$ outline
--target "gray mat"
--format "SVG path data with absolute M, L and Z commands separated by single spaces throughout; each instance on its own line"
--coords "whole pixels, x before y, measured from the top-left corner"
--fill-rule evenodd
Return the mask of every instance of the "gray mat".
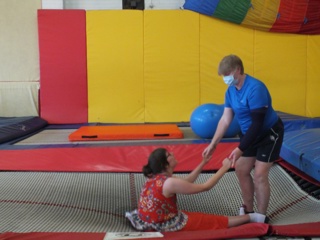
M 39 172 L 0 172 L 0 189 L 1 193 L 0 206 L 0 232 L 115 232 L 134 231 L 124 216 L 125 211 L 135 209 L 141 187 L 145 180 L 142 174 L 112 173 L 61 173 Z M 275 165 L 271 170 L 270 179 L 272 187 L 272 194 L 269 211 L 271 218 L 271 223 L 276 225 L 313 222 L 320 222 L 320 201 L 310 196 L 299 188 L 281 167 Z M 189 211 L 200 211 L 225 215 L 237 215 L 241 200 L 239 186 L 234 172 L 230 172 L 223 177 L 215 188 L 207 192 L 196 195 L 179 196 L 180 208 Z M 201 174 L 198 181 L 204 181 L 209 178 L 211 174 Z

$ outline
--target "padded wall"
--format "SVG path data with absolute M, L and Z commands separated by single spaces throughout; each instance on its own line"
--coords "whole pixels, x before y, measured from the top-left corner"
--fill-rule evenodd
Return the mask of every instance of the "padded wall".
M 37 0 L 22 1 L 16 0 L 2 0 L 0 3 L 0 117 L 38 116 L 38 103 L 39 73 L 39 62 L 38 39 L 37 24 L 36 20 L 37 9 L 41 7 L 41 1 Z
M 22 82 L 39 81 L 38 35 L 37 28 L 37 18 L 36 20 L 37 9 L 41 8 L 41 1 L 37 0 L 19 1 L 21 0 L 2 0 L 0 3 L 0 68 L 0 82 Z
M 199 15 L 188 11 L 174 10 L 155 11 L 147 10 L 144 13 L 144 63 L 145 109 L 145 122 L 174 122 L 189 121 L 192 112 L 199 104 L 200 92 L 199 63 Z
M 320 78 L 319 80 L 320 72 L 320 66 L 319 68 L 320 60 L 320 36 L 318 35 L 316 36 L 308 36 L 307 47 L 307 72 L 306 103 L 306 116 L 320 116 L 320 106 L 319 108 L 320 96 L 319 92 L 320 86 Z
M 276 110 L 299 115 L 311 117 L 315 117 L 320 116 L 320 108 L 316 106 L 320 99 L 320 95 L 316 93 L 320 83 L 317 79 L 320 73 L 316 66 L 319 62 L 320 54 L 320 40 L 319 36 L 313 36 L 293 34 L 273 33 L 265 32 L 242 27 L 237 25 L 202 15 L 200 15 L 200 55 L 201 103 L 213 102 L 216 103 L 223 103 L 226 87 L 223 82 L 221 77 L 217 75 L 218 64 L 223 56 L 233 53 L 238 55 L 242 58 L 246 73 L 253 75 L 264 82 L 270 90 L 273 100 L 273 105 Z
M 304 116 L 306 114 L 306 110 L 305 106 L 306 102 L 307 73 L 307 35 L 271 33 L 256 31 L 255 33 L 254 52 L 254 75 L 262 80 L 267 85 L 272 96 L 274 108 L 277 110 Z
M 222 56 L 233 53 L 239 55 L 243 60 L 246 72 L 264 81 L 271 92 L 275 109 L 279 111 L 311 117 L 320 116 L 320 110 L 317 106 L 320 96 L 316 90 L 319 85 L 317 78 L 319 74 L 317 65 L 320 54 L 318 50 L 320 42 L 319 36 L 314 36 L 261 32 L 186 10 L 147 10 L 143 11 L 127 10 L 87 11 L 87 20 L 86 25 L 88 57 L 88 86 L 89 122 L 115 122 L 119 123 L 162 122 L 178 122 L 189 121 L 192 112 L 200 103 L 223 103 L 226 87 L 221 77 L 217 75 L 217 68 Z M 49 41 L 46 51 L 48 61 L 53 59 L 48 65 L 54 75 L 44 88 L 50 86 L 53 91 L 47 92 L 44 100 L 51 100 L 58 95 L 61 78 L 66 80 L 62 93 L 68 92 L 71 97 L 74 91 L 79 98 L 79 85 L 67 74 L 77 72 L 78 66 L 69 71 L 57 68 L 58 64 L 65 62 L 54 55 L 55 50 L 50 50 L 51 44 L 58 49 L 56 45 Z M 66 123 L 65 115 L 73 120 L 81 115 L 64 109 L 68 99 L 57 99 L 52 107 L 47 101 L 45 110 L 61 122 Z M 60 20 L 49 23 L 49 31 L 61 37 L 61 32 L 73 27 L 73 21 L 67 26 L 63 21 L 69 18 L 71 12 L 84 13 L 80 11 L 67 11 L 63 10 L 64 14 L 58 14 Z M 76 38 L 75 34 L 83 34 L 82 30 L 65 34 L 65 39 L 59 39 L 59 46 L 69 46 Z M 62 106 L 63 114 L 56 110 L 55 106 Z M 80 58 L 75 50 L 73 58 Z M 58 88 L 55 81 L 58 76 Z M 80 111 L 79 105 L 74 108 Z M 81 26 L 85 25 L 81 18 Z M 70 86 L 77 87 L 72 90 Z M 57 76 L 56 72 L 62 75 Z
M 40 87 L 39 82 L 0 82 L 0 117 L 13 117 L 34 116 L 38 116 L 38 92 Z
M 218 76 L 218 65 L 220 61 L 225 55 L 232 54 L 236 54 L 240 56 L 245 64 L 246 73 L 253 74 L 253 58 L 254 54 L 253 50 L 254 38 L 254 31 L 251 29 L 235 27 L 233 24 L 220 20 L 212 20 L 212 18 L 204 15 L 200 15 L 200 78 L 201 82 L 200 99 L 201 104 L 206 103 L 211 103 L 224 104 L 224 98 L 227 87 L 223 81 L 221 76 Z
M 109 10 L 105 11 L 87 11 L 87 40 L 88 62 L 88 86 L 89 122 L 115 122 L 119 123 L 138 122 L 144 122 L 144 106 L 143 57 L 143 11 L 129 10 Z
M 51 124 L 63 124 L 82 123 L 88 121 L 87 104 L 87 85 L 86 42 L 86 14 L 84 10 L 38 10 L 38 17 L 39 42 L 40 56 L 40 81 L 41 87 L 40 92 L 41 116 Z

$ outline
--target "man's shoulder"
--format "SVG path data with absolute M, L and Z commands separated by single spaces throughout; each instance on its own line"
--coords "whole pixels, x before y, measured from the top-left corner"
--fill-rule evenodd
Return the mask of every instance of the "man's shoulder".
M 247 82 L 251 84 L 252 85 L 261 86 L 265 87 L 265 85 L 261 80 L 257 78 L 247 74 L 246 77 Z

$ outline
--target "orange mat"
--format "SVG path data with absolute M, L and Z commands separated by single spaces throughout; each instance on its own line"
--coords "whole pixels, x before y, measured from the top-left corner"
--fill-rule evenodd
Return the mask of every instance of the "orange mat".
M 74 132 L 69 135 L 69 141 L 90 141 L 113 140 L 122 140 L 155 139 L 174 139 L 183 138 L 183 132 L 174 124 L 150 124 L 148 125 L 123 125 L 101 126 L 83 126 Z

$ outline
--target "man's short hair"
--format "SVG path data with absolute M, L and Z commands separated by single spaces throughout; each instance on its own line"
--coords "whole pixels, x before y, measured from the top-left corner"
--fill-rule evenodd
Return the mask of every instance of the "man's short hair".
M 238 68 L 240 68 L 240 73 L 242 74 L 244 73 L 244 69 L 242 61 L 238 56 L 234 55 L 227 55 L 229 56 L 225 56 L 220 62 L 218 69 L 218 74 L 221 75 L 229 75 L 230 73 Z

